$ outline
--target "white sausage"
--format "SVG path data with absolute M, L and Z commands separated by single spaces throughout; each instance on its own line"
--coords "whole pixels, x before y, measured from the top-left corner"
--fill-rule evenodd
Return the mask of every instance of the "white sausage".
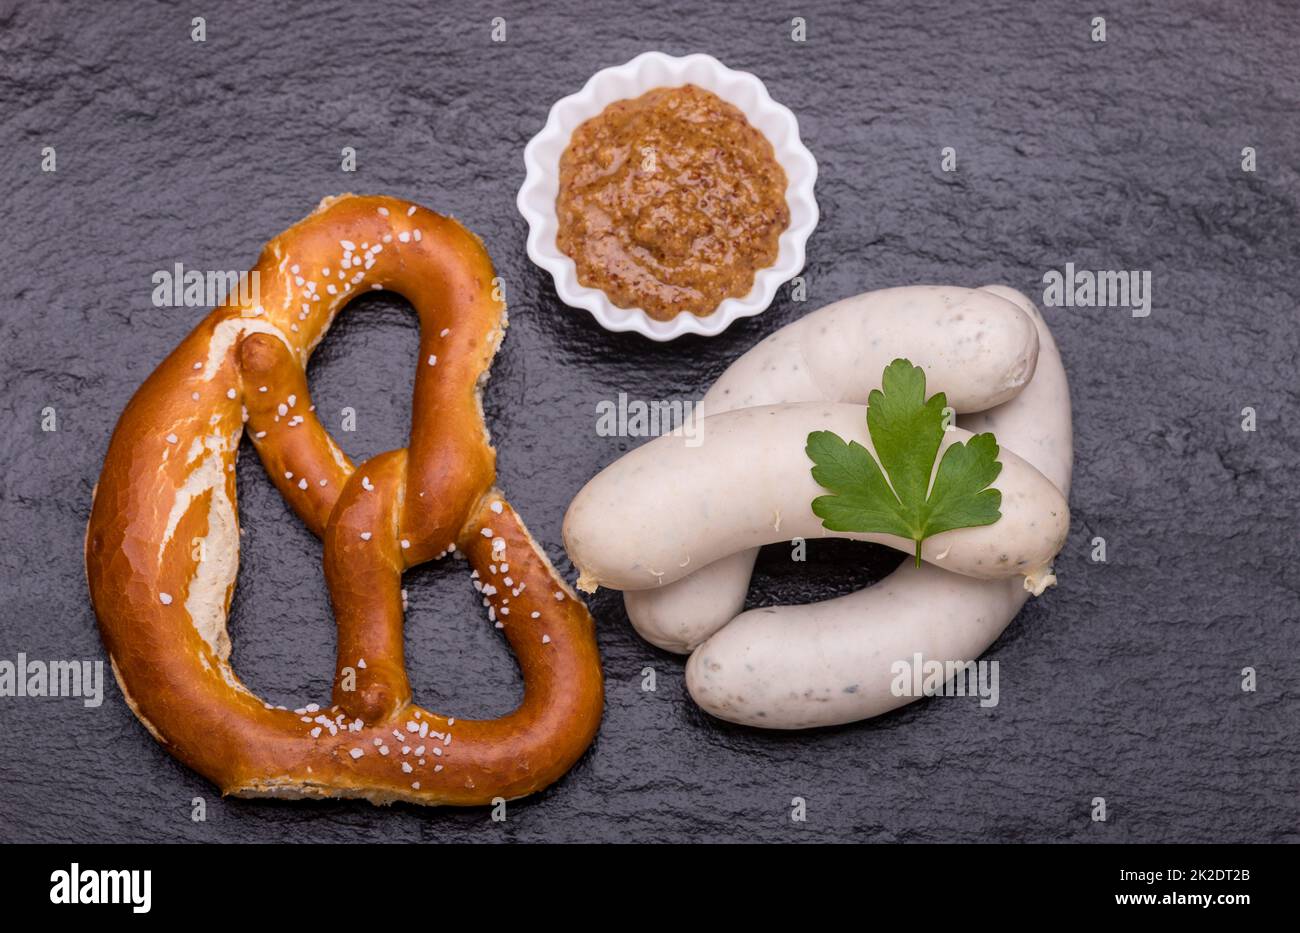
M 701 426 L 703 442 L 697 446 L 686 436 L 665 435 L 633 450 L 592 479 L 572 501 L 564 522 L 565 547 L 580 573 L 578 586 L 589 591 L 599 585 L 630 591 L 670 583 L 737 550 L 798 538 L 836 537 L 881 543 L 911 554 L 916 547 L 912 540 L 889 534 L 829 531 L 812 511 L 811 502 L 826 491 L 813 479 L 805 446 L 810 431 L 829 430 L 874 452 L 867 428 L 866 406 L 823 401 L 741 409 L 705 418 Z M 920 556 L 961 574 L 989 579 L 1028 574 L 1051 564 L 1068 531 L 1068 508 L 1057 487 L 1005 446 L 998 455 L 1003 469 L 992 485 L 1002 492 L 1001 518 L 992 525 L 955 529 L 926 539 Z M 970 433 L 956 427 L 944 434 L 941 449 L 970 439 Z
M 892 663 L 920 654 L 928 661 L 972 661 L 984 652 L 1015 616 L 1029 595 L 1014 579 L 983 581 L 946 572 L 928 564 L 918 569 L 906 562 L 885 580 L 857 593 L 819 604 L 751 610 L 738 616 L 695 650 L 687 665 L 687 687 L 698 706 L 720 718 L 761 727 L 790 729 L 839 724 L 878 715 L 915 699 L 891 693 Z M 1004 451 L 1017 450 L 1068 496 L 1072 464 L 1071 412 L 1066 377 L 1055 343 L 1032 303 L 1012 289 L 994 285 L 986 290 L 1016 303 L 1033 317 L 1039 334 L 1039 357 L 1035 377 L 1018 397 L 990 411 L 960 419 L 972 431 L 994 430 Z
M 983 290 L 945 286 L 914 286 L 869 292 L 828 305 L 773 333 L 734 362 L 702 399 L 706 416 L 747 407 L 806 401 L 866 402 L 870 391 L 880 388 L 881 373 L 892 360 L 904 357 L 927 373 L 927 396 L 942 390 L 956 412 L 981 411 L 1009 400 L 1034 375 L 1039 336 L 1031 320 L 1016 305 Z
M 662 649 L 681 654 L 689 654 L 702 642 L 737 615 L 743 609 L 759 548 L 752 548 L 724 557 L 673 583 L 649 589 L 625 591 L 623 595 L 626 612 L 634 628 L 643 638 Z
M 947 286 L 914 286 L 879 290 L 845 299 L 822 308 L 775 332 L 735 361 L 704 396 L 701 408 L 710 415 L 748 406 L 819 400 L 865 403 L 870 392 L 880 387 L 881 372 L 894 358 L 907 358 L 926 372 L 928 394 L 945 391 L 949 404 L 959 413 L 985 410 L 1008 400 L 1033 376 L 1038 352 L 1038 332 L 1030 318 L 1016 305 L 988 291 Z M 625 591 L 624 600 L 629 619 L 642 637 L 665 650 L 686 654 L 742 610 L 758 549 L 747 549 L 709 564 L 676 582 L 651 589 Z

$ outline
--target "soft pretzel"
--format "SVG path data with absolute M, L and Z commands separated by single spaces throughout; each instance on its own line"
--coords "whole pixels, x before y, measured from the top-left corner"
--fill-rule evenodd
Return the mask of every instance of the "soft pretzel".
M 317 211 L 267 244 L 258 261 L 261 305 L 228 304 L 213 311 L 148 378 L 124 411 L 110 442 L 87 530 L 86 559 L 90 590 L 114 673 L 131 709 L 166 750 L 232 795 L 364 798 L 376 803 L 476 804 L 533 793 L 562 776 L 594 739 L 602 711 L 603 687 L 592 619 L 495 486 L 495 457 L 483 420 L 479 392 L 506 326 L 505 305 L 495 296 L 491 261 L 479 240 L 455 221 L 397 198 L 344 196 L 323 201 Z M 338 625 L 338 659 L 332 703 L 288 709 L 268 704 L 245 688 L 230 666 L 226 619 L 237 573 L 239 542 L 234 473 L 237 447 L 246 430 L 279 491 L 324 545 L 325 574 Z M 412 704 L 403 657 L 401 575 L 405 569 L 454 551 L 469 558 L 475 587 L 516 654 L 524 682 L 524 701 L 513 713 L 494 720 L 455 720 Z M 422 323 L 409 444 L 354 467 L 316 417 L 305 378 L 306 363 L 336 314 L 357 294 L 370 288 L 394 290 L 411 301 Z

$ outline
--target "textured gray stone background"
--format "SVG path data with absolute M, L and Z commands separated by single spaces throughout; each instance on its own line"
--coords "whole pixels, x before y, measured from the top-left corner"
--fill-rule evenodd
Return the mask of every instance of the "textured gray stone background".
M 1152 270 L 1155 310 L 1144 320 L 1120 310 L 1048 310 L 1071 376 L 1077 430 L 1072 534 L 1059 563 L 1061 584 L 1022 613 L 988 655 L 1001 661 L 1002 705 L 936 699 L 867 723 L 804 734 L 766 734 L 709 720 L 685 696 L 680 660 L 646 646 L 629 628 L 616 593 L 593 600 L 608 681 L 606 714 L 597 743 L 568 776 L 494 825 L 485 811 L 227 800 L 164 753 L 128 712 L 110 678 L 103 707 L 87 711 L 75 699 L 0 699 L 0 837 L 10 840 L 1147 840 L 1297 840 L 1300 703 L 1297 514 L 1300 125 L 1300 10 L 1282 2 L 1072 5 L 1067 3 L 737 4 L 495 3 L 479 9 L 426 2 L 294 5 L 248 3 L 0 3 L 0 131 L 6 231 L 0 251 L 0 658 L 103 658 L 80 557 L 91 492 L 113 424 L 133 391 L 207 310 L 152 306 L 150 274 L 180 261 L 195 268 L 246 269 L 267 239 L 340 190 L 392 193 L 455 215 L 483 237 L 508 285 L 513 322 L 486 395 L 503 487 L 567 574 L 558 532 L 567 501 L 585 480 L 635 442 L 594 437 L 594 404 L 623 390 L 638 398 L 696 398 L 742 350 L 808 310 L 866 289 L 910 283 L 1010 284 L 1040 298 L 1042 273 L 1072 260 L 1081 268 Z M 788 299 L 716 338 L 655 345 L 635 335 L 613 336 L 556 300 L 551 282 L 528 262 L 514 197 L 523 176 L 522 151 L 555 100 L 646 49 L 706 51 L 758 76 L 795 112 L 820 168 L 821 223 L 809 245 L 807 304 Z M 288 511 L 247 446 L 238 472 L 244 554 L 231 621 L 235 666 L 255 691 L 289 705 L 329 696 L 333 627 L 316 541 Z M 430 707 L 464 717 L 504 714 L 522 693 L 516 669 L 457 565 L 409 574 L 408 650 L 417 694 Z M 358 430 L 339 438 L 355 458 L 404 444 L 416 347 L 416 320 L 396 297 L 359 298 L 312 361 L 312 387 L 323 414 L 355 406 Z M 881 577 L 900 557 L 865 546 L 821 546 L 799 567 L 780 548 L 764 556 L 751 603 L 821 599 Z M 808 799 L 808 823 L 792 825 L 787 810 L 794 795 Z M 1093 14 L 1108 16 L 1108 42 L 1089 41 Z M 207 16 L 207 43 L 190 42 L 190 16 Z M 807 17 L 808 43 L 790 41 L 790 16 Z M 340 172 L 341 147 L 357 147 L 359 172 Z M 506 17 L 508 42 L 489 42 L 491 16 Z M 939 171 L 941 147 L 956 147 L 959 172 Z M 1258 173 L 1240 171 L 1242 146 L 1258 148 Z M 1109 823 L 1088 819 L 1093 796 L 1107 798 Z M 57 174 L 39 172 L 44 145 L 57 147 Z M 1242 667 L 1258 668 L 1258 693 L 1240 691 Z M 39 430 L 42 407 L 58 409 L 58 433 Z M 1109 562 L 1089 560 L 1094 535 L 1107 538 Z M 208 822 L 190 822 L 193 797 L 208 799 Z M 1240 430 L 1242 407 L 1258 409 L 1258 432 Z M 658 671 L 658 692 L 640 690 L 643 667 Z

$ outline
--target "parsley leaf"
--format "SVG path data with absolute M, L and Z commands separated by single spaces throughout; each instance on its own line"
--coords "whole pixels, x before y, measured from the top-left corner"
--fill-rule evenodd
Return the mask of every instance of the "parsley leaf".
M 896 359 L 884 370 L 881 389 L 869 393 L 867 415 L 868 430 L 880 464 L 859 442 L 847 442 L 831 431 L 810 432 L 805 450 L 813 462 L 812 477 L 831 494 L 817 497 L 810 506 L 828 530 L 893 534 L 916 541 L 915 564 L 921 565 L 921 542 L 930 536 L 958 528 L 992 524 L 1000 518 L 1001 492 L 988 487 L 1000 474 L 999 447 L 993 434 L 985 433 L 947 447 L 935 473 L 934 466 L 943 437 L 946 396 L 941 392 L 925 400 L 925 372 L 905 359 Z

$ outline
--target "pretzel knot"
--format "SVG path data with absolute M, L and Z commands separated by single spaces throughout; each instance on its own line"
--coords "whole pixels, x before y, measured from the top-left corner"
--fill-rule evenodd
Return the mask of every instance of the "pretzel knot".
M 478 395 L 506 325 L 504 304 L 493 295 L 493 267 L 481 243 L 457 222 L 398 199 L 348 196 L 323 201 L 316 212 L 269 243 L 255 267 L 262 287 L 259 306 L 230 303 L 213 311 L 151 375 L 124 411 L 110 443 L 87 530 L 86 557 L 90 590 L 115 675 L 131 710 L 173 755 L 233 795 L 365 798 L 377 803 L 474 804 L 533 793 L 565 773 L 594 739 L 604 699 L 592 619 L 495 486 L 494 459 Z M 268 704 L 247 690 L 230 666 L 226 621 L 239 555 L 234 469 L 239 440 L 246 429 L 279 492 L 323 543 L 325 575 L 338 626 L 338 654 L 332 704 L 290 710 Z M 516 653 L 526 689 L 520 708 L 500 719 L 474 721 L 443 717 L 413 704 L 404 662 L 402 572 L 455 551 L 469 557 L 475 587 Z M 408 446 L 353 465 L 317 418 L 304 373 L 310 354 L 349 298 L 369 288 L 393 290 L 409 299 L 420 318 L 420 353 Z

